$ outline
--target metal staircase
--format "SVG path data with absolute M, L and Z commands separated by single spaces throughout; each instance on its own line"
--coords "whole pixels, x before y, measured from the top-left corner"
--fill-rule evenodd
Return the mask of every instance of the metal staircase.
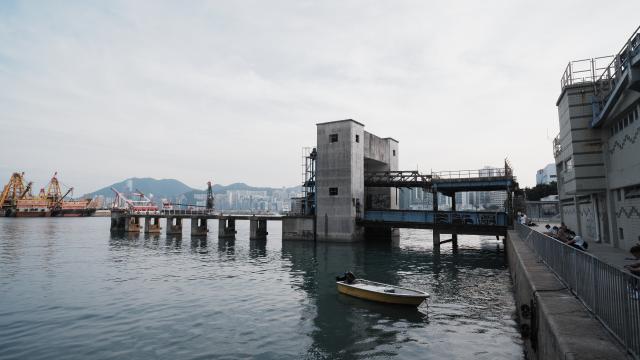
M 590 127 L 595 128 L 601 126 L 603 121 L 611 112 L 615 105 L 622 95 L 624 91 L 628 89 L 640 91 L 640 27 L 638 27 L 627 41 L 619 52 L 614 56 L 612 61 L 604 70 L 598 79 L 594 81 L 594 96 L 592 100 L 593 116 Z

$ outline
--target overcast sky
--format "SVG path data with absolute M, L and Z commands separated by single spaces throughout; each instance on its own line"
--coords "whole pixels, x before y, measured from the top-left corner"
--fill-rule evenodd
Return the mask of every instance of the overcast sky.
M 485 165 L 501 166 L 506 156 L 512 161 L 521 186 L 535 184 L 535 171 L 553 161 L 551 140 L 558 132 L 556 101 L 560 91 L 559 80 L 569 60 L 614 54 L 639 24 L 640 1 L 402 1 L 69 1 L 0 1 L 0 181 L 3 185 L 13 171 L 22 171 L 41 188 L 56 169 L 65 185 L 76 187 L 76 196 L 130 177 L 174 178 L 201 189 L 209 179 L 221 184 L 244 182 L 258 186 L 291 186 L 300 183 L 301 147 L 315 145 L 316 123 L 351 118 L 364 123 L 368 132 L 400 140 L 400 168 L 425 170 L 477 169 Z

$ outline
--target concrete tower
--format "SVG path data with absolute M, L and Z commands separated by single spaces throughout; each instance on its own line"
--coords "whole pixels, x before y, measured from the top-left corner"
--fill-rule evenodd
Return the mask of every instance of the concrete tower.
M 398 170 L 398 142 L 390 138 L 380 138 L 364 131 L 364 125 L 350 119 L 317 124 L 316 196 L 317 207 L 316 211 L 317 217 L 316 236 L 319 241 L 340 241 L 347 242 L 363 240 L 364 229 L 357 224 L 357 219 L 364 213 L 365 209 L 375 208 L 398 209 L 398 201 L 395 189 L 385 188 L 365 189 L 364 182 L 365 172 Z

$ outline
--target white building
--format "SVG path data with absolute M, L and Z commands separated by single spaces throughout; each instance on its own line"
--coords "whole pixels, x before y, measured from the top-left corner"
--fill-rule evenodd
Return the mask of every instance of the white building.
M 543 169 L 538 170 L 536 174 L 536 185 L 546 184 L 550 184 L 552 182 L 556 182 L 557 178 L 556 167 L 554 163 L 547 164 Z

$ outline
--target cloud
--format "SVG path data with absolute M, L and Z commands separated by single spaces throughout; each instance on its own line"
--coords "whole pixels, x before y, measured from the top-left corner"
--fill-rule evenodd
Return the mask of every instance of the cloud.
M 435 3 L 419 1 L 374 2 L 368 1 L 314 2 L 310 1 L 170 2 L 145 1 L 4 3 L 0 7 L 0 104 L 2 171 L 8 177 L 10 169 L 24 170 L 39 183 L 45 183 L 54 170 L 83 193 L 131 175 L 181 179 L 192 186 L 203 187 L 209 178 L 219 183 L 242 181 L 259 185 L 291 185 L 299 182 L 300 148 L 315 143 L 315 123 L 352 117 L 366 124 L 368 132 L 400 139 L 401 167 L 441 170 L 500 165 L 504 157 L 510 157 L 523 184 L 533 184 L 535 171 L 553 160 L 549 137 L 557 133 L 556 101 L 561 73 L 568 60 L 614 53 L 636 25 L 639 4 L 614 1 L 611 7 L 629 9 L 613 19 L 592 11 L 599 3 L 541 1 L 534 3 L 506 1 Z

